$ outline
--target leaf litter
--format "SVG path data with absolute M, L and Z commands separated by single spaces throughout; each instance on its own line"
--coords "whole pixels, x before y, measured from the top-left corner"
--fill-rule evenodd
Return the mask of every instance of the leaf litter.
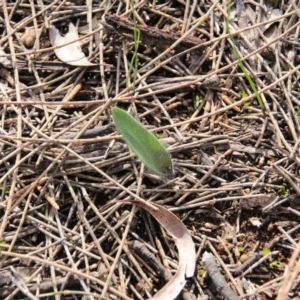
M 155 210 L 143 202 L 139 200 L 124 201 L 120 200 L 121 201 L 110 201 L 107 205 L 102 208 L 102 210 L 115 203 L 121 203 L 134 204 L 146 210 L 165 228 L 175 241 L 178 251 L 179 257 L 178 268 L 176 273 L 164 287 L 154 295 L 151 299 L 155 300 L 174 299 L 176 298 L 183 288 L 186 282 L 185 278 L 189 278 L 194 275 L 196 260 L 195 245 L 188 231 L 183 223 L 172 213 L 167 209 L 162 206 L 152 203 L 157 210 Z
M 179 1 L 157 2 L 142 1 L 135 4 L 138 26 L 142 32 L 138 55 L 139 60 L 136 87 L 133 92 L 126 84 L 128 69 L 133 53 L 132 10 L 124 3 L 76 2 L 12 3 L 3 2 L 0 8 L 1 51 L 0 70 L 1 115 L 0 138 L 1 156 L 0 193 L 0 241 L 1 297 L 20 298 L 44 297 L 59 296 L 65 291 L 69 291 L 65 298 L 82 295 L 90 299 L 150 299 L 169 284 L 167 278 L 151 267 L 158 261 L 172 275 L 187 271 L 181 249 L 159 224 L 143 210 L 126 210 L 128 206 L 115 205 L 104 211 L 98 210 L 111 201 L 122 199 L 129 201 L 146 200 L 157 213 L 165 211 L 175 214 L 188 230 L 196 249 L 196 267 L 192 278 L 178 279 L 183 291 L 177 298 L 203 299 L 228 297 L 218 293 L 218 283 L 213 280 L 202 259 L 204 253 L 210 253 L 222 279 L 222 287 L 245 299 L 296 299 L 299 295 L 299 247 L 300 143 L 299 44 L 298 40 L 299 14 L 297 1 L 276 2 L 234 1 L 229 8 L 219 1 L 186 2 Z M 174 165 L 175 179 L 164 181 L 145 167 L 130 151 L 113 126 L 111 108 L 117 106 L 132 111 L 146 128 L 160 139 L 170 141 L 167 147 Z M 60 28 L 56 35 L 64 38 L 74 31 L 75 36 L 52 49 L 49 37 L 49 29 Z M 142 243 L 153 255 L 143 256 L 131 252 L 129 244 L 135 241 Z M 237 59 L 238 53 L 263 102 L 261 107 Z M 225 23 L 228 16 L 233 40 L 227 35 Z M 74 58 L 68 48 L 72 44 L 79 56 Z M 84 59 L 78 66 L 69 62 Z M 17 272 L 19 267 L 28 268 L 27 272 Z M 66 52 L 62 58 L 56 51 Z
M 63 37 L 57 28 L 53 24 L 49 30 L 49 36 L 52 46 L 57 48 L 54 49 L 55 54 L 61 61 L 73 66 L 92 66 L 96 65 L 88 61 L 88 60 L 84 53 L 83 53 L 80 45 L 78 33 L 76 27 L 71 23 L 69 22 L 68 31 Z

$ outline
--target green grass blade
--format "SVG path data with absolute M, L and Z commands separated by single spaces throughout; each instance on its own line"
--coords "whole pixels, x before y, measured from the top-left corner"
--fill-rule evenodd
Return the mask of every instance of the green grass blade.
M 131 73 L 134 65 L 133 80 L 132 88 L 134 91 L 136 82 L 138 69 L 138 53 L 140 37 L 140 31 L 137 26 L 136 12 L 135 11 L 134 4 L 133 0 L 130 1 L 132 7 L 133 19 L 133 24 L 134 44 L 134 51 L 130 64 L 127 76 L 127 87 L 131 86 L 130 85 L 130 81 Z
M 171 158 L 169 153 L 157 138 L 135 119 L 133 117 L 123 110 L 115 107 L 116 108 L 112 108 L 113 119 L 118 130 L 121 134 L 126 142 L 132 150 L 137 156 L 145 165 L 145 166 L 158 175 L 164 177 L 173 177 L 173 168 Z
M 256 96 L 256 97 L 261 108 L 263 111 L 264 107 L 263 101 L 261 98 L 260 94 L 259 94 L 255 84 L 252 79 L 249 73 L 245 67 L 242 60 L 241 61 L 241 56 L 240 56 L 236 46 L 235 47 L 235 42 L 233 34 L 231 32 L 229 24 L 229 18 L 231 13 L 230 2 L 229 0 L 228 4 L 227 15 L 228 13 L 228 18 L 225 18 L 226 24 L 226 29 L 229 34 L 230 38 L 232 42 L 235 55 L 238 61 L 239 66 L 244 74 L 252 90 Z

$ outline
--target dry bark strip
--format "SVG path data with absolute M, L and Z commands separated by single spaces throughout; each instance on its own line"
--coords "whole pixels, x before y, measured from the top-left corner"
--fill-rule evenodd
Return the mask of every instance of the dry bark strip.
M 141 41 L 144 45 L 151 46 L 166 49 L 180 38 L 182 34 L 175 32 L 170 32 L 164 31 L 160 29 L 146 25 L 140 25 L 141 24 L 137 25 L 138 30 L 139 28 Z M 117 34 L 129 39 L 133 41 L 134 24 L 126 18 L 120 16 L 115 14 L 107 14 L 105 19 L 107 23 L 103 23 L 107 31 L 113 34 Z M 202 40 L 196 37 L 189 35 L 177 46 L 179 50 L 184 50 L 203 44 Z

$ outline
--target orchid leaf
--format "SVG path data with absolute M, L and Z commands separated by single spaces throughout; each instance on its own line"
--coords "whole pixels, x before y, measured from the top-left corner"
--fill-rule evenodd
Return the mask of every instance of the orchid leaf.
M 137 156 L 145 165 L 145 166 L 158 175 L 164 177 L 172 178 L 174 174 L 173 173 L 173 168 L 171 158 L 169 153 L 157 138 L 140 123 L 125 111 L 116 107 L 112 109 L 113 118 L 116 126 L 118 130 L 121 134 L 128 145 Z

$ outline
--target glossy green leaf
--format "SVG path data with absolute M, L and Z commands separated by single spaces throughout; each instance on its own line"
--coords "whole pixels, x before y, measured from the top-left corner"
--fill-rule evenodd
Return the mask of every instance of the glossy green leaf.
M 123 110 L 115 107 L 116 108 L 112 108 L 113 119 L 118 130 L 121 134 L 126 142 L 132 150 L 137 156 L 145 165 L 148 168 L 155 173 L 161 176 L 166 177 L 173 177 L 173 170 L 171 158 L 168 152 L 158 139 L 141 124 L 129 114 Z

